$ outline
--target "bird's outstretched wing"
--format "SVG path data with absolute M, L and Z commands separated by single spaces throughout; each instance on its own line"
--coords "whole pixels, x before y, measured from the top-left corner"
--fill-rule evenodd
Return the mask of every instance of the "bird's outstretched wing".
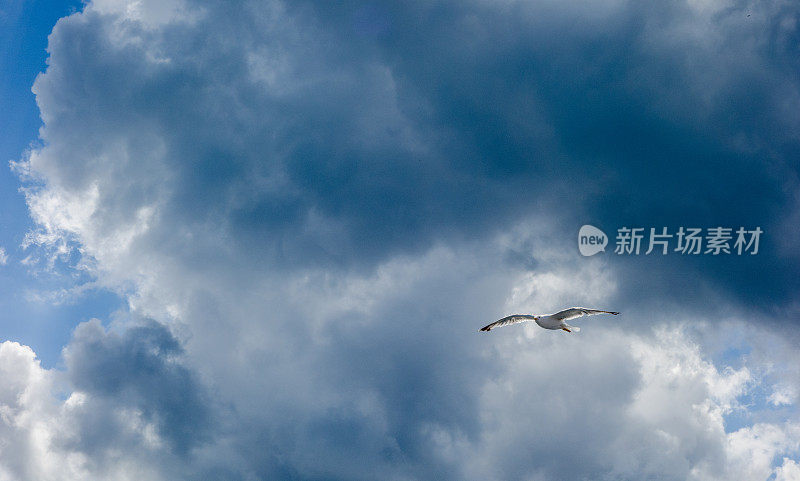
M 551 317 L 555 319 L 565 321 L 573 319 L 584 316 L 600 314 L 607 313 L 607 314 L 618 315 L 619 312 L 591 309 L 580 307 L 573 307 L 559 312 L 552 315 Z
M 527 321 L 535 320 L 535 316 L 529 315 L 511 315 L 494 322 L 480 329 L 480 331 L 489 331 L 495 328 Z

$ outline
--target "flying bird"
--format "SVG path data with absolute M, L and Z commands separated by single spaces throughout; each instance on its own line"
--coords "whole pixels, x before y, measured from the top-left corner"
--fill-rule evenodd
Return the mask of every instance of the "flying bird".
M 519 314 L 507 316 L 480 329 L 480 331 L 490 331 L 496 328 L 528 321 L 534 321 L 541 327 L 546 329 L 555 330 L 561 329 L 567 332 L 580 332 L 579 327 L 569 325 L 566 321 L 585 316 L 607 313 L 618 316 L 619 312 L 591 309 L 580 307 L 572 307 L 550 315 L 539 316 Z

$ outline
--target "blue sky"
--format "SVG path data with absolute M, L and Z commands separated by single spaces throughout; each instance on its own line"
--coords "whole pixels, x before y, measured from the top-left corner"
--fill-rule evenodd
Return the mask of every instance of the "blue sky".
M 800 480 L 799 256 L 796 224 L 800 221 L 798 35 L 800 11 L 795 3 L 697 0 L 658 2 L 445 1 L 432 3 L 246 1 L 229 6 L 200 0 L 96 0 L 84 4 L 16 1 L 3 7 L 2 137 L 0 151 L 11 166 L 2 173 L 1 243 L 9 259 L 0 269 L 0 409 L 0 479 L 537 479 Z M 620 255 L 613 253 L 617 230 L 626 227 L 762 228 L 758 255 L 680 255 Z M 510 313 L 548 314 L 575 304 L 623 312 L 620 316 L 577 320 L 579 335 L 521 324 L 479 334 L 478 328 Z M 583 258 L 575 243 L 583 224 L 598 226 L 611 238 L 606 252 Z
M 119 298 L 108 292 L 93 292 L 82 298 L 57 305 L 29 300 L 31 294 L 68 287 L 71 282 L 68 276 L 36 274 L 18 262 L 29 255 L 20 248 L 26 234 L 33 226 L 28 213 L 18 176 L 9 169 L 0 169 L 0 193 L 2 200 L 0 242 L 9 257 L 9 262 L 0 272 L 0 303 L 3 313 L 2 326 L 4 339 L 14 339 L 34 347 L 45 365 L 53 366 L 58 362 L 61 349 L 67 342 L 76 323 L 96 317 L 105 317 L 120 304 Z M 58 19 L 81 8 L 82 2 L 48 1 L 11 1 L 3 4 L 0 20 L 2 27 L 0 42 L 2 54 L 2 74 L 0 89 L 0 130 L 4 133 L 0 137 L 0 155 L 4 162 L 20 160 L 30 146 L 36 144 L 41 122 L 31 87 L 36 76 L 45 69 L 47 37 Z

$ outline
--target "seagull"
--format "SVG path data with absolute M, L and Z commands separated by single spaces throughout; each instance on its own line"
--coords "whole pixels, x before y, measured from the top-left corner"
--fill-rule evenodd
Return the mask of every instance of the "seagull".
M 495 328 L 518 323 L 530 321 L 534 321 L 541 327 L 546 329 L 555 330 L 561 329 L 567 332 L 579 332 L 581 328 L 574 326 L 567 325 L 566 321 L 588 315 L 605 314 L 619 315 L 619 312 L 591 309 L 580 307 L 572 307 L 550 315 L 539 316 L 519 314 L 507 316 L 480 329 L 480 331 L 490 331 Z

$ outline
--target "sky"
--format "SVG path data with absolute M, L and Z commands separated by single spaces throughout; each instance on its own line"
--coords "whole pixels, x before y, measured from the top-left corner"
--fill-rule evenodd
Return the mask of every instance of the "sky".
M 22 186 L 17 175 L 8 168 L 1 168 L 0 176 L 0 245 L 7 258 L 0 272 L 0 304 L 2 311 L 2 338 L 16 340 L 37 349 L 40 358 L 48 367 L 59 363 L 61 347 L 69 340 L 76 321 L 85 321 L 97 316 L 106 316 L 124 303 L 114 292 L 99 290 L 82 297 L 54 303 L 36 301 L 41 295 L 71 288 L 73 273 L 30 269 L 19 262 L 31 254 L 20 248 L 27 232 L 34 227 L 28 214 L 24 196 L 19 191 Z M 31 87 L 37 74 L 45 69 L 47 38 L 56 20 L 81 8 L 81 2 L 45 1 L 7 1 L 0 6 L 0 48 L 1 56 L 0 97 L 0 157 L 4 165 L 13 160 L 19 160 L 27 149 L 38 143 L 38 130 L 41 124 L 39 113 Z
M 560 2 L 545 0 L 370 2 L 149 0 L 41 1 L 12 0 L 1 4 L 0 150 L 7 166 L 0 171 L 0 480 L 268 479 L 317 480 L 800 480 L 800 255 L 800 163 L 800 5 L 790 1 L 755 2 L 712 0 Z M 482 333 L 477 329 L 511 313 L 548 314 L 574 305 L 622 312 L 575 320 L 581 332 L 545 331 L 531 322 Z M 583 256 L 578 232 L 588 224 L 605 237 L 605 250 Z M 697 254 L 681 252 L 679 233 L 698 228 L 704 246 Z M 623 236 L 628 228 L 642 228 L 642 251 L 624 251 Z M 728 252 L 712 249 L 715 228 L 729 229 Z M 666 233 L 667 250 L 646 253 L 654 233 Z M 737 229 L 759 240 L 736 252 Z

